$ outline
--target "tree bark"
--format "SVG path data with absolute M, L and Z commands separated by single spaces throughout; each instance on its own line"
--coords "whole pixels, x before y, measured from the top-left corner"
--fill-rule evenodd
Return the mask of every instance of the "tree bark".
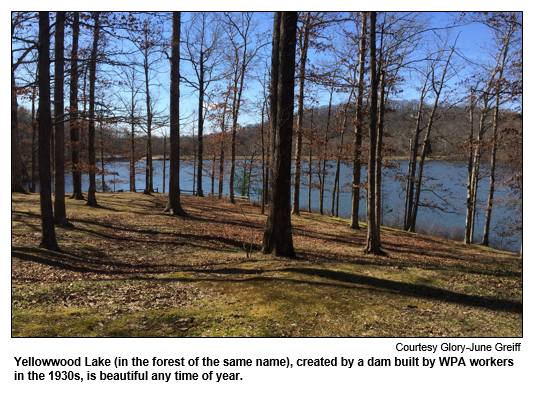
M 493 202 L 495 187 L 495 168 L 496 162 L 497 140 L 497 129 L 498 105 L 495 109 L 494 122 L 494 127 L 492 139 L 492 144 L 490 164 L 490 180 L 486 210 L 486 214 L 483 235 L 481 244 L 489 247 L 489 234 L 490 228 L 491 218 L 493 207 Z
M 34 194 L 36 189 L 37 165 L 37 147 L 36 143 L 37 133 L 37 127 L 38 127 L 36 119 L 35 109 L 36 91 L 34 87 L 32 94 L 32 134 L 31 157 L 32 157 L 31 164 L 31 182 L 30 191 Z M 37 75 L 36 80 L 37 82 Z
M 380 227 L 382 222 L 381 217 L 382 211 L 381 213 L 382 198 L 381 194 L 382 180 L 382 141 L 384 122 L 385 98 L 385 71 L 380 65 L 379 86 L 378 111 L 377 140 L 376 153 L 376 170 L 375 178 L 376 176 L 375 185 L 376 189 L 375 212 L 375 216 L 376 224 L 378 229 L 377 234 L 377 242 L 380 248 L 381 246 Z
M 473 139 L 474 123 L 474 112 L 475 104 L 473 94 L 473 89 L 471 89 L 470 102 L 470 108 L 469 112 L 470 116 L 470 124 L 469 147 L 468 169 L 467 190 L 466 213 L 466 223 L 464 239 L 464 244 L 471 244 L 472 242 L 471 222 L 473 205 L 472 204 L 472 188 L 471 181 L 472 183 L 473 161 L 473 153 L 474 145 Z
M 50 102 L 50 83 L 49 70 L 50 66 L 49 53 L 50 40 L 49 25 L 49 12 L 39 12 L 39 32 L 38 55 L 39 79 L 39 107 L 38 111 L 39 133 L 39 150 L 38 154 L 39 162 L 40 194 L 40 202 L 42 225 L 42 238 L 40 247 L 50 250 L 58 251 L 59 247 L 56 238 L 51 193 L 50 150 L 50 137 L 52 125 Z
M 327 116 L 327 120 L 324 137 L 325 142 L 323 152 L 324 156 L 322 164 L 322 171 L 320 183 L 319 209 L 320 215 L 324 215 L 324 194 L 326 182 L 326 164 L 328 157 L 328 149 L 329 133 L 329 129 L 331 117 L 331 111 L 334 88 L 333 83 L 331 87 L 330 93 Z
M 266 102 L 264 101 L 262 106 L 261 117 L 261 141 L 262 163 L 262 187 L 261 208 L 261 212 L 262 216 L 265 212 L 265 208 L 266 198 L 267 187 L 266 170 L 267 170 L 265 161 L 266 159 L 265 145 L 264 126 L 264 118 Z
M 231 142 L 231 163 L 229 185 L 229 199 L 230 203 L 235 204 L 234 193 L 235 164 L 236 149 L 236 142 L 237 124 L 244 81 L 244 77 L 246 65 L 245 59 L 246 53 L 246 49 L 243 56 L 241 74 L 239 74 L 237 69 L 238 65 L 236 65 L 236 83 L 234 92 L 232 112 L 232 119 Z M 239 83 L 239 89 L 237 86 Z
M 72 36 L 71 65 L 69 90 L 70 88 L 70 103 L 69 120 L 71 151 L 72 169 L 73 187 L 73 193 L 70 198 L 78 200 L 85 200 L 82 191 L 82 183 L 81 172 L 79 168 L 80 162 L 80 143 L 79 126 L 80 122 L 78 108 L 78 51 L 79 33 L 80 29 L 79 24 L 79 12 L 74 12 L 72 26 L 73 31 Z
M 222 127 L 221 134 L 220 146 L 219 163 L 218 189 L 218 199 L 222 199 L 223 197 L 224 175 L 224 169 L 225 151 L 224 153 L 225 146 L 224 141 L 226 136 L 225 133 L 224 129 L 224 125 Z M 224 120 L 223 119 L 223 124 L 224 124 Z
M 135 177 L 136 172 L 135 167 L 135 161 L 136 163 L 135 156 L 135 97 L 133 85 L 132 85 L 131 108 L 131 127 L 130 156 L 130 192 L 136 192 Z M 133 79 L 133 73 L 132 76 Z
M 292 214 L 296 215 L 300 215 L 300 206 L 300 187 L 301 165 L 302 139 L 302 135 L 304 112 L 304 92 L 305 74 L 309 39 L 310 27 L 310 12 L 307 12 L 303 28 L 303 34 L 301 46 L 301 50 L 299 76 L 299 90 L 297 116 L 297 138 L 295 152 L 295 173 L 293 189 L 293 197 Z
M 311 112 L 310 125 L 309 145 L 308 170 L 308 211 L 310 214 L 312 210 L 311 207 L 312 182 L 312 166 L 313 154 L 312 150 L 313 130 L 313 117 L 314 111 L 312 106 Z
M 410 137 L 409 141 L 410 141 L 408 158 L 409 156 L 408 166 L 406 175 L 405 194 L 404 206 L 403 219 L 403 228 L 405 231 L 408 227 L 408 218 L 407 214 L 408 204 L 408 191 L 410 186 L 410 182 L 411 160 L 412 144 L 412 140 Z
M 203 160 L 203 130 L 204 118 L 203 114 L 204 98 L 204 61 L 202 49 L 201 50 L 200 56 L 199 71 L 199 91 L 198 114 L 198 142 L 197 183 L 197 196 L 204 197 L 203 192 L 202 184 Z
M 362 21 L 359 54 L 358 76 L 357 97 L 356 117 L 355 134 L 354 138 L 355 142 L 354 149 L 352 189 L 351 216 L 350 229 L 360 229 L 358 218 L 359 214 L 361 171 L 360 154 L 362 138 L 363 112 L 363 99 L 364 81 L 365 59 L 366 46 L 367 24 L 367 19 L 366 14 L 362 12 Z
M 377 225 L 375 216 L 376 194 L 376 179 L 375 175 L 376 167 L 377 127 L 377 97 L 378 83 L 376 61 L 376 12 L 370 12 L 370 38 L 369 42 L 370 54 L 370 114 L 369 143 L 368 173 L 367 178 L 368 182 L 367 197 L 367 232 L 366 245 L 364 249 L 364 253 L 376 255 L 380 254 L 380 250 L 377 233 L 380 229 Z
M 54 97 L 54 112 L 55 120 L 54 124 L 55 130 L 55 174 L 54 179 L 55 185 L 54 208 L 54 223 L 64 226 L 70 225 L 66 217 L 65 194 L 65 161 L 64 152 L 65 148 L 64 135 L 64 38 L 65 12 L 56 12 L 56 19 L 55 46 L 55 55 L 54 70 L 55 74 Z
M 170 212 L 174 215 L 182 216 L 186 216 L 185 211 L 181 208 L 180 195 L 180 125 L 179 111 L 180 89 L 179 85 L 180 79 L 180 26 L 181 12 L 173 12 L 172 29 L 171 59 L 170 84 L 170 158 L 169 181 L 169 200 L 164 212 Z
M 102 120 L 99 121 L 100 129 L 100 151 L 101 173 L 101 180 L 102 192 L 106 192 L 105 173 L 105 167 L 104 152 L 105 148 L 104 143 L 104 134 Z
M 271 78 L 270 108 L 271 112 L 271 182 L 268 217 L 263 238 L 262 253 L 292 258 L 296 257 L 293 245 L 291 229 L 291 145 L 292 137 L 295 57 L 296 41 L 297 12 L 276 12 L 274 21 Z
M 427 73 L 425 80 L 422 87 L 421 92 L 413 140 L 410 162 L 411 166 L 408 177 L 408 187 L 406 191 L 407 195 L 407 217 L 404 230 L 408 230 L 411 226 L 411 222 L 413 207 L 413 203 L 415 183 L 415 176 L 417 165 L 417 158 L 419 146 L 419 137 L 421 130 L 421 125 L 422 111 L 424 103 L 424 99 L 428 91 L 427 88 L 427 83 L 431 73 Z
M 99 34 L 100 30 L 99 21 L 100 12 L 94 12 L 94 32 L 93 43 L 89 68 L 89 111 L 88 115 L 89 119 L 88 130 L 88 138 L 89 168 L 89 186 L 87 202 L 87 206 L 97 206 L 96 193 L 96 176 L 95 147 L 95 93 L 96 71 L 96 62 L 98 47 Z

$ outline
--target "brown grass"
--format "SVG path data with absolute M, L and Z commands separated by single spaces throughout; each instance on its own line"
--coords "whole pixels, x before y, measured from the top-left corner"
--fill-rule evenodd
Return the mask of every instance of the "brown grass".
M 522 337 L 522 260 L 516 254 L 382 228 L 382 244 L 385 256 L 376 257 L 362 254 L 366 230 L 350 230 L 346 220 L 305 213 L 293 219 L 293 237 L 298 259 L 292 260 L 263 255 L 259 252 L 266 218 L 252 203 L 231 204 L 211 198 L 182 197 L 183 206 L 190 216 L 183 218 L 163 214 L 167 196 L 123 193 L 97 195 L 100 208 L 86 207 L 83 201 L 67 200 L 68 217 L 74 228 L 56 228 L 61 252 L 50 252 L 38 247 L 41 238 L 38 195 L 12 195 L 12 335 L 19 336 L 300 336 L 317 337 L 381 336 Z M 253 253 L 248 259 L 244 250 L 252 242 Z

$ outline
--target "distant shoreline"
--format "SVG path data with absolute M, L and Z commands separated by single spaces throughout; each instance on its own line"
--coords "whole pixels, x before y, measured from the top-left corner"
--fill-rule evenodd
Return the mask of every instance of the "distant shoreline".
M 460 161 L 464 160 L 464 156 L 458 155 L 460 156 L 442 156 L 426 157 L 424 161 Z M 383 160 L 396 161 L 408 161 L 410 157 L 406 156 L 385 156 Z M 129 157 L 122 157 L 108 158 L 107 161 L 129 161 Z M 163 155 L 156 155 L 151 159 L 154 161 L 163 161 Z M 186 156 L 181 156 L 181 160 L 194 160 L 196 157 L 188 155 Z M 236 160 L 243 160 L 251 158 L 246 156 L 236 156 Z M 146 161 L 146 157 L 142 157 L 135 162 L 141 162 Z M 307 162 L 307 157 L 300 161 Z M 312 160 L 320 160 L 316 157 L 313 157 Z M 207 162 L 212 160 L 210 159 L 203 158 Z M 168 155 L 165 160 L 170 160 Z M 293 156 L 291 160 L 296 160 Z M 333 159 L 328 161 L 334 161 Z M 226 159 L 227 161 L 230 159 Z

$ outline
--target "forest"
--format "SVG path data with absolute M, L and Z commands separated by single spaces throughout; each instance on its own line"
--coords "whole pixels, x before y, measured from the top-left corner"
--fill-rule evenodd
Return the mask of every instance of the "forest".
M 395 12 L 12 12 L 11 89 L 12 281 L 13 328 L 17 336 L 286 336 L 521 335 L 522 307 L 522 241 L 519 254 L 495 250 L 494 236 L 522 238 L 522 12 L 427 13 Z M 423 232 L 422 214 L 431 210 L 446 215 L 451 209 L 449 186 L 432 169 L 431 162 L 452 163 L 463 171 L 453 179 L 463 195 L 455 208 L 466 219 L 450 242 Z M 392 308 L 408 312 L 379 322 L 368 317 L 388 313 L 366 300 L 364 325 L 353 326 L 346 313 L 357 297 L 366 298 L 370 287 L 386 292 L 378 297 Z M 393 184 L 402 206 L 387 206 L 385 184 Z M 464 308 L 484 309 L 465 324 L 452 317 L 465 312 Z M 199 311 L 208 300 L 214 301 L 213 319 Z M 481 330 L 482 320 L 496 320 L 494 330 Z M 39 323 L 27 324 L 34 307 L 40 312 Z M 326 320 L 307 327 L 310 313 Z M 340 204 L 346 204 L 351 217 L 340 216 Z M 337 327 L 329 332 L 325 324 L 333 320 Z M 323 317 L 334 302 L 334 316 Z M 397 217 L 385 227 L 384 216 Z M 320 289 L 320 295 L 309 296 L 312 288 Z M 126 301 L 128 312 L 116 307 Z M 318 194 L 312 210 L 311 193 Z M 348 193 L 349 205 L 339 198 Z M 308 193 L 308 209 L 302 204 Z M 443 326 L 429 324 L 433 318 Z

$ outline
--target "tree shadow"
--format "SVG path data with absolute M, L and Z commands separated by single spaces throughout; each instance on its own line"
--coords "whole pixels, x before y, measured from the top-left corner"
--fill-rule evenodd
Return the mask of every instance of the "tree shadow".
M 40 248 L 22 247 L 12 247 L 11 254 L 12 258 L 17 258 L 23 261 L 32 262 L 73 272 L 98 274 L 105 275 L 138 275 L 160 273 L 172 273 L 178 270 L 189 270 L 191 267 L 187 265 L 172 265 L 165 268 L 161 265 L 149 264 L 139 264 L 123 263 L 100 258 L 96 259 L 78 255 L 69 251 L 53 252 Z
M 232 267 L 212 270 L 202 270 L 203 274 L 207 273 L 221 275 L 258 275 L 275 272 L 288 272 L 332 280 L 340 283 L 309 281 L 296 279 L 271 277 L 258 277 L 237 279 L 216 277 L 199 279 L 213 281 L 275 281 L 307 284 L 313 286 L 330 286 L 348 288 L 352 288 L 356 285 L 370 286 L 374 289 L 386 291 L 393 295 L 398 294 L 414 297 L 439 301 L 471 307 L 483 308 L 496 311 L 504 311 L 514 313 L 523 314 L 523 302 L 498 299 L 484 296 L 465 294 L 421 284 L 414 284 L 384 279 L 323 269 L 290 267 L 274 270 L 252 269 L 244 269 Z M 159 278 L 156 280 L 175 280 L 170 278 Z M 198 272 L 194 268 L 191 272 Z
M 172 236 L 179 238 L 181 241 L 163 241 L 157 240 L 153 237 L 150 239 L 139 239 L 109 234 L 90 229 L 73 228 L 72 231 L 83 232 L 97 236 L 115 240 L 141 243 L 183 246 L 187 245 L 195 247 L 200 247 L 211 250 L 220 250 L 220 247 L 211 246 L 204 244 L 201 246 L 184 241 L 187 240 L 195 240 L 207 242 L 215 242 L 241 250 L 243 242 L 233 239 L 227 238 L 220 236 L 185 234 L 177 234 L 170 232 L 164 232 L 160 231 L 126 228 L 89 220 L 75 219 L 70 220 L 76 222 L 99 226 L 110 230 L 135 233 L 152 236 Z
M 313 268 L 286 268 L 281 271 L 300 273 L 338 281 L 346 283 L 361 285 L 367 285 L 387 290 L 393 293 L 397 293 L 421 298 L 437 300 L 452 303 L 475 307 L 481 307 L 492 310 L 508 311 L 514 313 L 522 313 L 523 309 L 523 303 L 514 301 L 502 300 L 489 297 L 474 295 L 470 295 L 442 289 L 426 285 L 408 283 L 395 281 L 387 279 L 382 279 L 354 274 Z

